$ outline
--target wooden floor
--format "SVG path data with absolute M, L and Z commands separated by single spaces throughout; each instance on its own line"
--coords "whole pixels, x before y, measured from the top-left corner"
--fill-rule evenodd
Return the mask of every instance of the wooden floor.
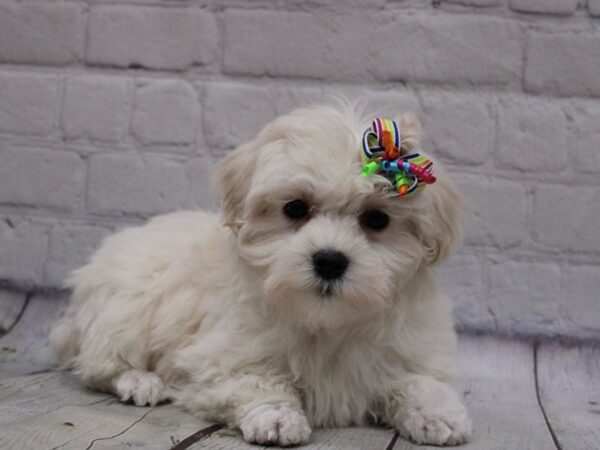
M 25 296 L 3 292 L 0 296 L 0 326 L 6 333 L 0 340 L 0 449 L 122 449 L 129 448 L 168 449 L 255 449 L 242 441 L 238 433 L 195 418 L 171 405 L 147 408 L 120 404 L 114 397 L 89 391 L 83 387 L 70 375 L 56 371 L 47 346 L 46 336 L 50 325 L 64 307 L 64 299 L 54 296 Z M 488 336 L 460 336 L 460 355 L 464 376 L 464 395 L 474 420 L 474 438 L 463 449 L 507 450 L 548 449 L 600 449 L 600 347 L 584 346 L 565 346 L 549 343 L 537 344 Z M 405 441 L 392 430 L 376 428 L 349 428 L 332 430 L 316 430 L 307 449 L 393 449 L 400 450 L 424 448 Z

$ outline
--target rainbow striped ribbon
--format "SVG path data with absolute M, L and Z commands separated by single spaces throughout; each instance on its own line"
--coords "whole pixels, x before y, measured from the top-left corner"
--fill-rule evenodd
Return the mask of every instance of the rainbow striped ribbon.
M 433 163 L 424 156 L 417 153 L 402 156 L 400 128 L 395 121 L 384 118 L 376 118 L 369 129 L 363 134 L 361 155 L 364 163 L 362 171 L 362 175 L 369 176 L 375 174 L 383 175 L 387 177 L 401 197 L 422 191 L 426 185 L 434 183 L 436 179 L 433 173 Z M 386 143 L 384 137 L 388 133 L 388 147 L 392 144 L 393 148 L 386 148 Z M 391 153 L 397 157 L 390 157 Z
M 385 151 L 383 140 L 384 131 L 388 131 L 392 136 L 394 145 L 396 148 L 400 148 L 401 140 L 400 130 L 396 122 L 392 120 L 384 118 L 376 118 L 372 123 L 371 128 L 367 129 L 363 135 L 362 148 L 363 161 L 367 162 L 371 161 L 374 157 L 382 155 Z

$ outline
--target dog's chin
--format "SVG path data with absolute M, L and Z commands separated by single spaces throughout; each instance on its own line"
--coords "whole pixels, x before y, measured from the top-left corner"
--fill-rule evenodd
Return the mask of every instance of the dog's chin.
M 285 301 L 279 301 L 273 304 L 283 318 L 295 325 L 313 332 L 336 329 L 358 321 L 368 315 L 373 313 L 373 311 L 361 311 L 346 301 L 332 290 L 328 290 L 321 292 L 313 292 L 295 293 L 295 295 L 289 295 Z
M 324 299 L 330 298 L 334 296 L 339 289 L 339 287 L 335 283 L 329 282 L 319 283 L 315 286 L 314 290 L 317 295 Z
M 390 303 L 385 300 L 390 297 L 388 289 L 364 291 L 359 288 L 353 288 L 342 282 L 314 282 L 299 286 L 295 286 L 289 280 L 276 283 L 268 278 L 265 284 L 265 300 L 276 309 L 283 318 L 297 326 L 305 328 L 311 331 L 334 329 L 364 320 L 368 320 L 383 310 Z

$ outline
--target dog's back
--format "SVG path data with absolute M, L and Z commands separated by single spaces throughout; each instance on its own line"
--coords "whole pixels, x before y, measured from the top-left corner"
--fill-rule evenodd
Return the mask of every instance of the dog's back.
M 185 261 L 190 252 L 202 252 L 205 246 L 215 245 L 211 238 L 221 227 L 217 216 L 201 212 L 179 212 L 158 217 L 143 226 L 126 229 L 106 239 L 87 265 L 74 272 L 67 285 L 74 292 L 66 315 L 54 325 L 50 335 L 50 342 L 56 356 L 63 366 L 72 368 L 91 386 L 102 389 L 109 389 L 110 377 L 122 370 L 123 363 L 131 367 L 145 369 L 152 363 L 152 335 L 161 330 L 154 317 L 166 309 L 172 314 L 187 310 L 181 305 L 171 307 L 162 304 L 169 301 L 168 289 L 184 288 L 176 285 L 179 278 L 190 278 L 180 274 L 190 269 Z M 177 327 L 172 327 L 169 338 L 177 340 Z M 176 322 L 176 320 L 165 316 L 165 321 Z

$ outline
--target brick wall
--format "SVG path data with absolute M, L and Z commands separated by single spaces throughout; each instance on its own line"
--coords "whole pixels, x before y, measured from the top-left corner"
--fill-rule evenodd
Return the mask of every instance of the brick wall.
M 94 0 L 68 1 L 0 0 L 0 279 L 3 284 L 26 288 L 57 288 L 69 270 L 82 263 L 108 232 L 129 223 L 137 223 L 149 216 L 181 208 L 215 206 L 206 180 L 214 163 L 272 117 L 333 92 L 365 97 L 377 104 L 416 112 L 424 120 L 427 147 L 450 167 L 470 206 L 466 246 L 444 270 L 446 282 L 457 303 L 457 316 L 462 328 L 508 333 L 600 338 L 600 0 L 347 0 L 251 0 Z

